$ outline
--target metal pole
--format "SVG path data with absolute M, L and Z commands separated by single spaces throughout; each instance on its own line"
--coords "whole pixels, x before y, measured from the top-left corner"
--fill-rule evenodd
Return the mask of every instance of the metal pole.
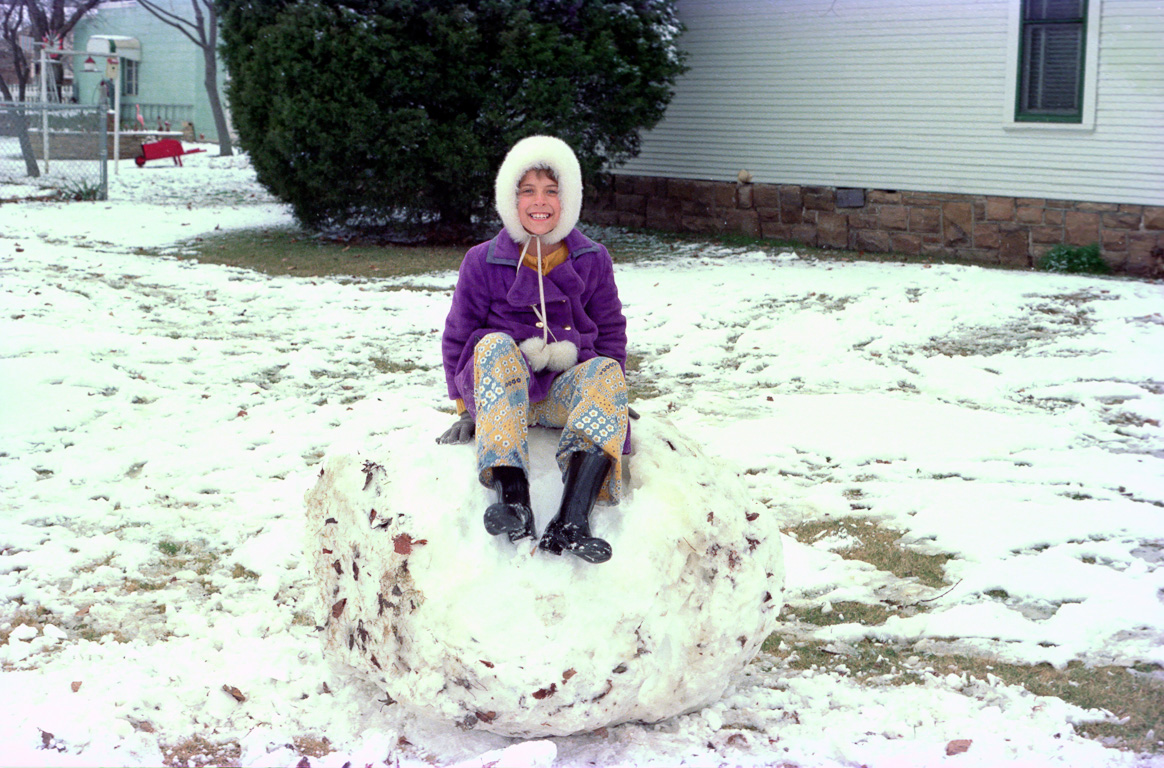
M 48 116 L 47 63 L 47 43 L 40 48 L 40 78 L 42 113 L 42 157 L 44 161 L 44 173 L 48 175 L 50 162 L 49 151 Z
M 98 112 L 100 140 L 99 161 L 100 167 L 100 182 L 101 186 L 100 199 L 108 201 L 108 166 L 107 162 L 108 124 L 107 118 L 108 106 L 108 99 L 103 87 L 99 102 Z
M 120 63 L 121 59 L 120 54 L 114 54 L 117 58 L 118 62 L 116 75 L 112 80 L 114 92 L 114 143 L 113 141 L 114 153 L 113 166 L 115 175 L 119 175 L 120 143 L 120 113 L 121 95 L 120 91 L 121 69 Z

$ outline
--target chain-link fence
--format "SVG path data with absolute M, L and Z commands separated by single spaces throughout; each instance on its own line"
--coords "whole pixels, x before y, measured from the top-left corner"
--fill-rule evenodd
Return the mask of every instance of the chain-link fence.
M 107 160 L 111 155 L 112 134 L 108 130 L 107 107 L 100 105 L 53 104 L 0 101 L 0 201 L 34 198 L 103 200 L 108 198 Z

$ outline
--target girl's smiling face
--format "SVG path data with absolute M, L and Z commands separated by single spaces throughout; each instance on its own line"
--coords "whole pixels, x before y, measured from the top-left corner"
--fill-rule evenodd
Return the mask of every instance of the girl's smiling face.
M 558 224 L 561 212 L 561 207 L 558 195 L 558 184 L 546 170 L 534 169 L 525 173 L 518 184 L 517 195 L 517 206 L 520 223 L 526 231 L 535 236 L 542 236 L 552 231 Z

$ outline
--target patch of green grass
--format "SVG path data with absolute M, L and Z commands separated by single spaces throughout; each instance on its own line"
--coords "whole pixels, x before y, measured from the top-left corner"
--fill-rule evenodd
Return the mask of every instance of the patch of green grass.
M 171 557 L 175 557 L 186 549 L 185 545 L 180 544 L 170 541 L 163 541 L 158 543 L 157 548 L 165 555 Z
M 240 765 L 242 751 L 239 742 L 235 740 L 220 742 L 212 742 L 199 734 L 176 743 L 164 743 L 160 744 L 164 760 L 162 764 L 168 768 L 183 768 L 208 765 L 223 766 Z
M 834 672 L 870 685 L 918 685 L 935 676 L 954 674 L 986 682 L 993 677 L 1009 685 L 1019 686 L 1036 695 L 1054 697 L 1083 708 L 1111 712 L 1113 721 L 1083 723 L 1076 727 L 1081 736 L 1102 741 L 1106 745 L 1139 753 L 1164 754 L 1164 735 L 1156 732 L 1164 721 L 1164 668 L 1146 664 L 1131 667 L 1109 666 L 1089 666 L 1075 660 L 1061 670 L 1046 664 L 1024 665 L 977 657 L 920 652 L 911 646 L 868 640 L 840 647 L 819 641 L 789 642 L 773 634 L 761 648 L 788 669 Z
M 266 274 L 306 277 L 343 276 L 358 278 L 395 277 L 456 270 L 462 261 L 467 246 L 398 245 L 328 239 L 293 226 L 228 231 L 200 237 L 184 244 L 180 255 L 202 262 L 247 268 Z M 775 255 L 791 249 L 806 259 L 932 263 L 932 258 L 911 257 L 898 253 L 871 254 L 810 247 L 800 242 L 758 238 L 737 233 L 699 234 L 598 227 L 584 224 L 583 229 L 593 238 L 606 245 L 616 264 L 659 260 L 699 253 L 700 246 L 717 246 L 722 248 L 762 250 Z M 140 249 L 139 253 L 148 255 L 162 252 Z
M 308 757 L 315 758 L 320 758 L 329 754 L 333 751 L 330 740 L 326 737 L 321 738 L 313 736 L 298 736 L 292 739 L 292 745 L 298 754 Z
M 834 297 L 824 293 L 811 293 L 800 302 L 805 306 L 814 305 L 827 312 L 839 312 L 844 310 L 847 306 L 858 298 L 857 296 L 846 296 Z
M 232 570 L 231 577 L 237 579 L 243 579 L 256 580 L 259 578 L 259 574 L 246 568 L 239 564 L 236 564 Z
M 168 587 L 168 582 L 164 581 L 149 581 L 141 579 L 127 579 L 125 585 L 125 592 L 130 593 L 141 591 L 159 591 Z
M 92 642 L 99 642 L 104 638 L 108 636 L 116 643 L 126 643 L 131 640 L 125 633 L 120 630 L 107 628 L 99 628 L 82 622 L 75 631 L 78 638 Z
M 899 610 L 886 604 L 874 604 L 846 601 L 830 604 L 827 609 L 824 605 L 814 605 L 803 610 L 787 607 L 786 612 L 800 621 L 819 627 L 832 626 L 848 623 L 854 623 L 869 627 L 883 625 L 891 616 L 900 615 Z
M 952 557 L 946 554 L 924 554 L 902 543 L 904 532 L 884 527 L 874 521 L 863 518 L 846 518 L 838 520 L 806 521 L 785 531 L 800 541 L 809 543 L 830 535 L 846 535 L 854 540 L 854 544 L 834 551 L 843 558 L 867 562 L 880 570 L 887 571 L 900 578 L 913 578 L 925 585 L 933 587 L 949 586 L 945 576 L 944 566 Z
M 294 226 L 230 231 L 201 237 L 184 244 L 182 256 L 202 262 L 247 268 L 271 275 L 287 275 L 304 277 L 345 276 L 360 278 L 393 277 L 457 270 L 468 247 L 462 246 L 393 245 L 329 240 Z M 616 264 L 663 259 L 692 253 L 702 245 L 771 251 L 773 255 L 790 249 L 807 258 L 862 258 L 880 261 L 909 261 L 909 257 L 899 254 L 860 254 L 807 247 L 798 242 L 756 238 L 736 233 L 701 235 L 650 230 L 629 230 L 583 225 L 589 234 L 607 247 Z M 139 250 L 148 255 L 151 251 Z
M 240 764 L 242 749 L 237 739 L 218 742 L 212 741 L 198 734 L 174 743 L 167 743 L 164 737 L 160 739 L 165 768 L 192 768 L 196 766 L 234 766 Z M 300 759 L 299 764 L 311 763 L 334 752 L 330 740 L 325 736 L 304 735 L 293 737 L 290 746 Z M 155 733 L 155 727 L 147 722 L 134 723 L 135 729 Z
M 192 570 L 199 575 L 204 576 L 209 574 L 213 569 L 219 558 L 217 554 L 206 549 L 200 544 L 192 542 L 177 542 L 169 540 L 163 540 L 157 544 L 158 550 L 167 558 L 161 567 L 161 575 L 169 575 L 180 570 Z
M 1026 315 L 1009 321 L 1000 326 L 967 327 L 942 337 L 931 337 L 928 343 L 919 347 L 919 351 L 926 356 L 989 356 L 1023 350 L 1031 346 L 1055 342 L 1081 335 L 1089 330 L 1096 322 L 1094 311 L 1085 304 L 1103 299 L 1105 295 L 1088 291 L 1077 292 L 1033 297 L 1040 300 L 1026 305 Z
M 303 611 L 295 611 L 292 616 L 291 624 L 294 626 L 315 626 L 315 620 L 310 613 Z
M 288 227 L 229 231 L 195 239 L 185 245 L 185 255 L 200 262 L 247 268 L 270 275 L 288 275 L 302 277 L 341 276 L 362 277 L 395 277 L 458 269 L 466 251 L 466 247 L 380 245 L 337 242 L 323 239 L 296 227 Z
M 664 393 L 656 386 L 655 382 L 639 372 L 644 358 L 640 353 L 627 352 L 626 373 L 629 400 L 633 401 L 656 398 Z
M 7 628 L 0 628 L 0 645 L 6 645 L 12 632 L 20 626 L 25 625 L 31 626 L 39 631 L 45 627 L 47 617 L 52 615 L 50 611 L 39 605 L 34 607 L 19 605 L 12 615 L 6 617 Z
M 116 558 L 116 554 L 110 554 L 98 561 L 78 568 L 77 573 L 90 573 L 102 567 L 107 567 L 112 565 Z
M 386 374 L 409 373 L 419 371 L 428 370 L 428 366 L 420 365 L 411 360 L 399 361 L 392 360 L 386 355 L 369 357 L 370 361 L 378 372 Z
M 1151 733 L 1164 722 L 1164 668 L 1148 665 L 1127 668 L 1118 666 L 1088 666 L 1078 661 L 1072 661 L 1062 670 L 1048 664 L 1024 665 L 959 655 L 949 656 L 942 655 L 929 660 L 936 670 L 944 674 L 949 671 L 985 680 L 990 673 L 1008 684 L 1020 686 L 1037 695 L 1054 697 L 1083 708 L 1105 710 L 1114 714 L 1115 722 L 1083 723 L 1077 728 L 1082 736 L 1104 741 L 1120 748 L 1142 753 L 1164 754 L 1164 735 Z
M 1164 754 L 1164 741 L 1156 731 L 1164 721 L 1164 668 L 1147 663 L 1128 668 L 1117 666 L 1090 666 L 1074 660 L 1061 670 L 1046 664 L 1016 664 L 983 657 L 919 650 L 909 643 L 886 642 L 868 638 L 852 644 L 796 639 L 792 628 L 799 623 L 800 631 L 849 623 L 873 627 L 882 625 L 892 616 L 925 607 L 839 602 L 829 605 L 787 606 L 788 633 L 771 635 L 761 648 L 790 670 L 811 670 L 842 675 L 868 685 L 923 685 L 932 677 L 953 674 L 981 681 L 997 679 L 1006 684 L 1024 688 L 1035 695 L 1055 697 L 1082 708 L 1112 713 L 1111 721 L 1083 723 L 1076 727 L 1081 735 L 1101 741 L 1104 745 L 1141 753 Z M 788 531 L 800 541 L 811 542 L 830 536 L 842 536 L 854 542 L 837 551 L 843 557 L 861 560 L 905 578 L 912 577 L 932 586 L 944 586 L 942 567 L 949 556 L 922 555 L 900 544 L 901 534 L 867 519 L 851 518 L 841 520 L 807 521 Z M 1009 599 L 1008 592 L 992 589 L 987 596 L 1001 600 Z M 850 498 L 861 498 L 860 492 L 845 494 Z
M 1102 416 L 1103 420 L 1107 423 L 1119 427 L 1125 427 L 1142 428 L 1147 425 L 1155 427 L 1159 426 L 1158 420 L 1142 416 L 1138 414 L 1124 411 L 1107 410 Z

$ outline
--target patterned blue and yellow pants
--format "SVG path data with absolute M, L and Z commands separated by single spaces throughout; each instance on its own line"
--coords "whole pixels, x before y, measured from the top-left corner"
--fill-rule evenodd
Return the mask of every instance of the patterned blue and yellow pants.
M 563 429 L 555 456 L 563 473 L 574 452 L 603 452 L 614 461 L 599 495 L 599 501 L 615 504 L 621 499 L 622 452 L 627 430 L 628 393 L 623 372 L 615 360 L 603 357 L 592 358 L 561 373 L 556 377 L 546 398 L 533 404 L 529 400 L 529 369 L 514 340 L 506 334 L 492 332 L 480 340 L 474 350 L 477 466 L 482 484 L 491 486 L 493 468 L 499 466 L 521 467 L 529 475 L 528 430 L 530 425 Z

